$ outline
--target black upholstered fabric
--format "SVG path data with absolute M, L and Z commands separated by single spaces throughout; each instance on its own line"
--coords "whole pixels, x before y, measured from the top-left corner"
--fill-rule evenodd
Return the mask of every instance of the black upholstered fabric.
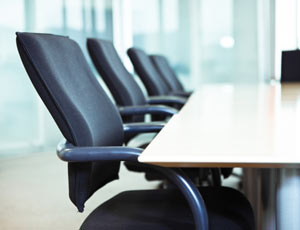
M 125 106 L 146 105 L 146 99 L 142 91 L 137 83 L 134 79 L 132 75 L 127 71 L 120 58 L 116 50 L 111 42 L 106 40 L 90 38 L 87 41 L 87 47 L 92 60 L 96 68 L 104 81 L 110 90 L 118 106 Z M 130 122 L 139 122 L 144 121 L 144 116 L 140 115 L 141 116 L 135 115 L 137 116 L 123 117 L 123 121 L 127 123 Z M 128 139 L 132 139 L 131 135 Z
M 89 38 L 87 41 L 87 45 L 89 53 L 92 59 L 95 66 L 103 79 L 109 88 L 116 102 L 119 106 L 123 106 L 142 105 L 146 104 L 146 100 L 143 93 L 131 74 L 127 71 L 115 49 L 112 42 L 104 40 L 98 39 Z
M 150 57 L 152 62 L 156 68 L 160 75 L 166 83 L 170 92 L 183 91 L 184 91 L 184 89 L 181 83 L 178 79 L 175 73 L 171 67 L 168 61 L 164 56 L 160 55 L 151 55 Z
M 289 82 L 300 82 L 300 69 L 299 65 L 300 61 L 300 50 L 298 49 L 294 50 L 284 51 L 282 51 L 281 66 L 281 81 L 282 83 Z
M 130 230 L 134 229 L 153 230 L 171 230 L 194 229 L 192 214 L 186 202 L 180 192 L 174 189 L 169 189 L 165 190 L 152 190 L 124 192 L 101 205 L 89 215 L 80 228 L 82 230 Z M 207 207 L 209 220 L 209 230 L 254 230 L 254 219 L 252 210 L 250 204 L 242 194 L 235 190 L 223 187 L 215 188 L 206 187 L 199 190 Z
M 130 48 L 127 52 L 130 59 L 133 64 L 135 70 L 137 74 L 138 74 L 145 86 L 149 95 L 152 96 L 163 95 L 167 95 L 169 91 L 167 85 L 162 78 L 159 73 L 156 69 L 152 62 L 150 58 L 143 50 L 136 48 Z
M 75 145 L 81 146 L 114 145 L 121 145 L 123 141 L 123 133 L 122 122 L 119 114 L 92 73 L 77 43 L 66 37 L 41 34 L 19 33 L 17 39 L 20 51 L 24 53 L 23 57 L 27 56 L 27 61 L 26 70 L 31 63 L 31 67 L 29 75 L 33 81 L 38 92 L 47 93 L 47 98 L 41 97 L 47 100 L 45 104 L 48 105 L 51 101 L 51 107 L 49 110 L 64 135 L 68 141 Z
M 123 144 L 123 131 L 122 122 L 119 113 L 98 83 L 90 69 L 77 43 L 66 37 L 47 34 L 21 33 L 17 33 L 17 45 L 22 61 L 31 80 L 37 91 L 44 102 L 65 138 L 74 145 L 79 146 L 118 146 Z M 92 194 L 95 191 L 111 180 L 118 178 L 119 162 L 110 163 L 106 162 L 104 163 L 69 163 L 69 194 L 72 201 L 81 212 L 83 209 L 84 203 Z

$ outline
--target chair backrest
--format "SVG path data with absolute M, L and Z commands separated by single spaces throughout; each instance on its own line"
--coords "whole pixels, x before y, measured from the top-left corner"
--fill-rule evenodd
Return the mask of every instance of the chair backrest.
M 132 76 L 127 70 L 123 64 L 112 42 L 100 39 L 89 38 L 87 41 L 87 47 L 92 60 L 96 68 L 106 84 L 110 90 L 118 106 L 122 106 L 143 105 L 147 103 L 144 95 L 142 91 L 137 83 Z
M 103 90 L 90 69 L 78 44 L 74 41 L 66 37 L 47 34 L 23 33 L 17 33 L 17 44 L 18 50 L 25 68 L 35 88 L 54 119 L 65 138 L 74 145 L 79 146 L 120 146 L 123 142 L 123 130 L 121 118 L 117 110 Z M 95 163 L 69 163 L 69 194 L 73 203 L 82 211 L 84 206 L 84 202 L 98 189 L 111 180 L 118 178 L 119 167 L 119 163 L 93 162 Z
M 300 82 L 300 65 L 299 67 L 300 59 L 300 50 L 298 49 L 296 50 L 282 51 L 281 70 L 281 82 Z
M 152 96 L 162 95 L 166 95 L 170 92 L 167 85 L 162 78 L 156 69 L 152 62 L 150 58 L 143 50 L 136 48 L 130 48 L 127 52 L 133 65 L 136 72 L 138 74 L 145 86 L 149 95 Z
M 161 55 L 150 55 L 151 60 L 157 70 L 163 78 L 168 86 L 170 91 L 184 91 L 184 89 L 182 85 L 178 79 L 174 71 L 170 65 L 166 57 L 165 57 Z

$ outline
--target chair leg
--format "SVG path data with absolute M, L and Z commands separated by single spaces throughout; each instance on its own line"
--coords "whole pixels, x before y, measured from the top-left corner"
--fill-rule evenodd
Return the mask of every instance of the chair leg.
M 221 170 L 218 168 L 212 168 L 210 169 L 212 178 L 211 177 L 212 181 L 212 185 L 215 187 L 220 187 L 222 183 L 221 178 Z
M 172 169 L 168 168 L 165 168 L 157 166 L 150 166 L 154 169 L 160 172 L 165 176 L 173 183 L 178 187 L 186 199 L 190 207 L 193 214 L 194 219 L 195 227 L 196 230 L 208 230 L 208 217 L 206 207 L 203 199 L 198 189 L 193 183 L 188 176 L 186 176 L 184 172 L 181 169 L 177 168 Z

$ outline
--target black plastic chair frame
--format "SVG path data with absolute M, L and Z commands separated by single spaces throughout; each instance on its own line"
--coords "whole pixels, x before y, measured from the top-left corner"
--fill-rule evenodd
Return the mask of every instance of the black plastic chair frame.
M 166 57 L 162 55 L 148 55 L 157 71 L 160 75 L 162 79 L 168 87 L 169 92 L 167 93 L 170 95 L 178 96 L 188 98 L 191 94 L 193 92 L 186 92 L 182 84 L 179 80 L 176 74 L 170 65 Z
M 145 133 L 157 133 L 164 127 L 165 123 L 163 122 L 151 122 L 147 123 L 141 122 L 138 122 L 134 123 L 129 123 L 123 124 L 123 127 L 124 135 L 136 134 Z
M 161 76 L 167 85 L 170 91 L 172 91 L 177 92 L 175 91 L 181 92 L 185 92 L 184 88 L 182 84 L 177 77 L 175 72 L 170 65 L 170 64 L 167 58 L 163 55 L 154 54 L 149 56 L 153 64 L 161 75 Z
M 80 162 L 103 161 L 121 161 L 138 162 L 138 156 L 142 153 L 143 149 L 136 148 L 122 147 L 77 147 L 65 141 L 63 141 L 58 145 L 57 150 L 57 154 L 60 159 L 64 161 L 71 162 Z M 149 165 L 150 168 L 162 174 L 178 187 L 186 199 L 192 211 L 193 216 L 195 225 L 195 229 L 200 230 L 208 230 L 208 217 L 205 204 L 202 197 L 197 188 L 189 178 L 178 168 L 174 169 L 157 166 L 153 165 Z
M 160 95 L 162 96 L 150 96 L 147 101 L 148 104 L 162 104 L 169 105 L 176 104 L 180 106 L 183 106 L 186 102 L 188 100 L 182 97 L 174 96 L 164 95 Z
M 169 115 L 171 116 L 178 113 L 177 112 L 179 111 L 174 108 L 162 105 L 138 105 L 136 106 L 126 106 L 120 107 L 118 108 L 120 113 L 122 116 L 133 115 L 143 115 L 148 114 L 155 115 L 153 114 L 165 115 Z

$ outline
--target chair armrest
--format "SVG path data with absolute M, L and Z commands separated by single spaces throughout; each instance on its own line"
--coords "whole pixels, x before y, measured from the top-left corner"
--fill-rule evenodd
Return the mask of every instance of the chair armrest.
M 57 154 L 60 159 L 64 161 L 71 162 L 82 162 L 103 161 L 107 161 L 111 160 L 120 161 L 133 161 L 137 162 L 137 158 L 144 149 L 138 148 L 132 148 L 128 147 L 118 146 L 110 147 L 112 146 L 92 147 L 77 147 L 67 142 L 64 141 L 58 144 L 57 150 Z
M 131 123 L 123 124 L 123 128 L 124 132 L 125 135 L 130 134 L 151 133 L 156 133 L 158 132 L 164 127 L 165 123 L 163 122 L 151 122 L 143 123 L 137 122 L 139 123 Z
M 80 162 L 103 161 L 132 161 L 137 162 L 138 156 L 142 153 L 143 149 L 118 146 L 110 147 L 77 147 L 65 141 L 59 144 L 57 148 L 57 153 L 58 157 L 64 161 L 71 162 Z M 166 168 L 158 166 L 152 165 L 147 165 L 151 168 L 157 171 L 166 176 L 173 184 L 177 186 L 182 193 L 186 199 L 191 209 L 193 216 L 196 230 L 208 230 L 208 217 L 204 201 L 196 186 L 193 183 L 184 173 L 181 169 L 176 169 Z
M 177 113 L 179 111 L 175 109 L 167 106 L 161 105 L 143 105 L 141 106 L 131 106 L 119 107 L 119 111 L 122 116 L 125 115 L 125 116 L 130 115 L 135 115 L 154 114 L 169 115 L 173 115 Z
M 170 93 L 170 95 L 182 97 L 187 98 L 191 96 L 192 92 L 178 91 L 174 91 Z
M 171 96 L 166 95 L 162 96 L 152 96 L 148 98 L 147 103 L 150 104 L 164 104 L 168 105 L 173 104 L 178 104 L 182 106 L 186 103 L 186 98 L 175 96 Z

